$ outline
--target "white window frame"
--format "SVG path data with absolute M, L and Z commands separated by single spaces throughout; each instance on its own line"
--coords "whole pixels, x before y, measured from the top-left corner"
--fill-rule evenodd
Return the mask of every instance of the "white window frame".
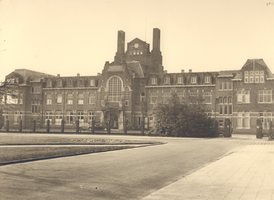
M 153 84 L 157 84 L 157 78 L 156 77 L 152 77 L 151 82 Z
M 197 82 L 197 77 L 196 76 L 192 76 L 191 79 L 191 84 L 196 84 Z
M 259 90 L 258 93 L 258 103 L 272 103 L 272 90 Z M 266 101 L 269 99 L 270 99 L 270 101 Z M 261 100 L 262 97 L 262 102 Z
M 211 76 L 205 76 L 205 83 L 211 83 Z

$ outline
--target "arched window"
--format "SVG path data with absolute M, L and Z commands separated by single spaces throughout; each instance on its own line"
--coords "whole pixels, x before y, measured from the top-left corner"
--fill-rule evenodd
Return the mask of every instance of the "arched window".
M 122 84 L 121 80 L 117 77 L 113 77 L 109 80 L 108 84 L 109 100 L 111 102 L 115 102 L 120 101 L 122 93 L 121 90 L 122 92 Z

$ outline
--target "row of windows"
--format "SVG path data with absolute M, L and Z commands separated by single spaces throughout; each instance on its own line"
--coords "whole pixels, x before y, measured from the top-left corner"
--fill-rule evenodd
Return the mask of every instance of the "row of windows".
M 46 111 L 45 114 L 45 124 L 47 124 L 48 119 L 50 122 L 50 124 L 61 125 L 61 122 L 63 118 L 66 122 L 66 124 L 72 124 L 77 120 L 79 120 L 79 124 L 80 126 L 84 124 L 85 123 L 91 123 L 92 120 L 94 120 L 94 111 L 88 111 L 86 115 L 83 111 L 78 111 L 75 113 L 74 113 L 71 111 L 67 111 L 67 112 L 63 114 L 62 111 L 56 111 L 54 115 L 53 112 L 49 111 Z
M 212 102 L 212 93 L 210 92 L 203 92 L 204 102 L 206 104 L 211 104 Z M 158 101 L 158 96 L 157 92 L 153 92 L 151 93 L 150 94 L 150 104 L 156 104 Z M 169 92 L 164 92 L 162 98 L 163 103 L 168 103 L 169 98 L 171 98 L 171 93 Z M 185 91 L 181 92 L 177 92 L 176 94 L 178 95 L 180 102 L 183 102 L 183 100 L 186 95 Z M 198 96 L 199 93 L 194 91 L 190 91 L 189 94 L 191 96 Z
M 264 83 L 264 71 L 245 71 L 244 74 L 244 82 L 247 83 Z
M 238 112 L 237 115 L 237 128 L 240 129 L 250 129 L 250 113 L 248 112 Z M 269 122 L 271 121 L 272 117 L 272 113 L 270 112 L 261 112 L 260 114 L 259 112 L 259 117 L 262 121 L 262 128 L 265 129 L 269 129 Z
M 87 103 L 90 104 L 95 104 L 96 102 L 96 93 L 90 93 L 88 97 L 87 98 Z M 70 105 L 74 104 L 74 98 L 72 93 L 66 95 L 66 104 Z M 77 95 L 77 104 L 84 104 L 84 102 L 85 98 L 83 93 L 81 93 Z M 58 104 L 62 104 L 63 102 L 63 95 L 61 94 L 57 94 L 56 97 L 56 103 Z M 46 103 L 47 105 L 51 105 L 53 101 L 52 98 L 52 94 L 47 94 L 46 97 Z
M 272 90 L 259 90 L 258 95 L 258 103 L 272 103 Z M 239 90 L 241 91 L 237 91 L 237 102 L 240 103 L 250 103 L 250 90 Z
M 78 87 L 84 87 L 85 85 L 85 80 L 81 79 L 79 81 L 78 79 L 76 83 Z M 64 81 L 60 79 L 61 80 L 57 80 L 56 83 L 56 87 L 63 87 L 64 85 Z M 95 85 L 95 79 L 90 79 L 88 82 L 87 86 L 94 87 Z M 67 80 L 66 82 L 68 87 L 74 87 L 74 80 L 70 79 L 72 80 Z M 48 80 L 46 86 L 49 87 L 53 87 L 53 82 L 52 80 Z
M 232 84 L 232 82 L 219 82 L 219 90 L 223 91 L 232 90 L 233 89 Z
M 143 55 L 143 51 L 141 50 L 132 50 L 134 51 L 130 51 L 130 55 Z
M 212 82 L 212 77 L 210 76 L 206 76 L 204 79 L 204 83 L 207 84 L 213 83 Z M 197 78 L 197 76 L 192 76 L 190 79 L 190 83 L 192 84 L 196 84 L 198 83 Z M 184 84 L 184 77 L 180 76 L 177 79 L 177 84 Z M 171 80 L 169 76 L 166 76 L 164 79 L 164 84 L 171 84 Z M 151 80 L 151 84 L 155 85 L 156 83 L 157 85 L 157 80 L 159 80 L 155 77 L 152 77 Z

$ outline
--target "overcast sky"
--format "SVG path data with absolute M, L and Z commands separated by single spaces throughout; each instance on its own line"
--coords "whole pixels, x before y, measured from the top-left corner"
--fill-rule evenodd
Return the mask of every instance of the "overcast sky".
M 16 69 L 23 68 L 42 72 L 54 75 L 59 74 L 63 76 L 76 76 L 77 72 L 83 75 L 95 75 L 102 72 L 105 61 L 113 62 L 117 47 L 117 30 L 123 30 L 126 35 L 126 44 L 136 38 L 146 41 L 152 45 L 152 38 L 153 28 L 159 28 L 161 32 L 161 47 L 164 68 L 170 72 L 180 72 L 183 68 L 186 72 L 191 68 L 194 72 L 203 71 L 238 70 L 243 66 L 247 59 L 262 58 L 274 74 L 274 22 L 273 0 L 111 0 L 0 0 L 0 80 L 4 80 L 5 76 Z

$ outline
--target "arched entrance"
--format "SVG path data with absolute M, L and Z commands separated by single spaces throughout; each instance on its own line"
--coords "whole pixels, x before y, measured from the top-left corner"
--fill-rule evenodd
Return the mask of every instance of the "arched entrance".
M 105 113 L 104 120 L 106 122 L 110 121 L 110 127 L 113 129 L 118 129 L 118 113 L 114 111 L 108 111 Z

